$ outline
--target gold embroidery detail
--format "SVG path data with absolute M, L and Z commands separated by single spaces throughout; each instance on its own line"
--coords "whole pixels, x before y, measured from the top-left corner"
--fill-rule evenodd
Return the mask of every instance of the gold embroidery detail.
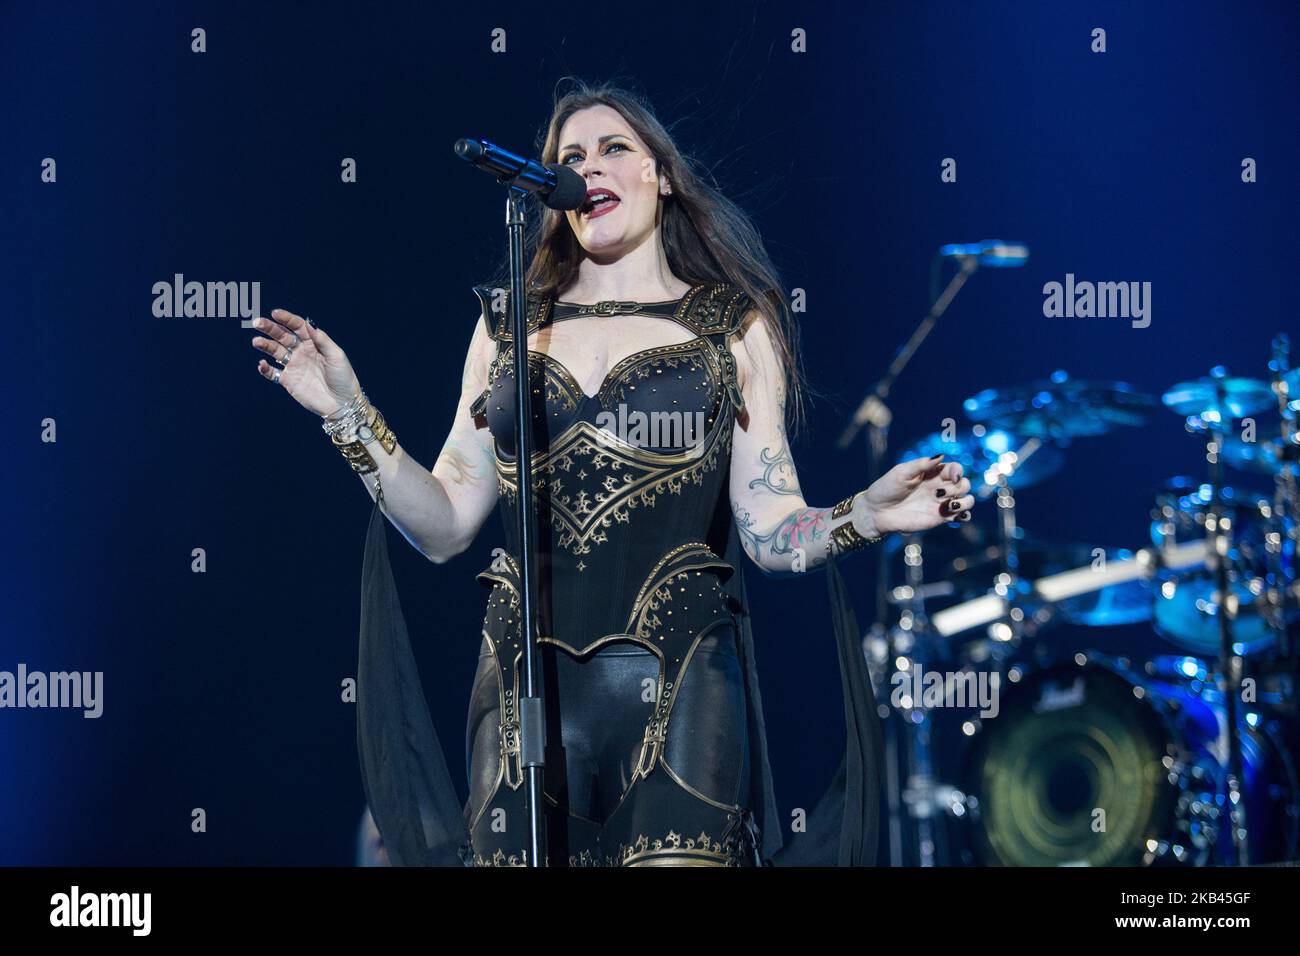
M 477 867 L 528 867 L 528 851 L 525 847 L 518 852 L 507 855 L 504 851 L 498 848 L 489 858 L 476 851 L 473 857 L 473 865 Z M 549 866 L 549 856 L 547 856 L 547 863 Z
M 558 404 L 567 411 L 575 410 L 585 395 L 576 381 L 565 367 L 544 353 L 529 350 L 529 377 L 535 388 L 539 379 L 545 383 L 545 397 L 548 404 Z M 508 372 L 513 372 L 514 365 L 513 346 L 509 345 L 502 348 L 489 367 L 487 388 L 484 394 L 489 394 L 500 377 Z M 510 397 L 513 406 L 513 391 Z
M 602 406 L 608 407 L 613 399 L 626 403 L 627 375 L 633 371 L 639 379 L 649 378 L 651 369 L 664 366 L 675 370 L 684 366 L 692 371 L 705 371 L 711 391 L 716 393 L 722 372 L 707 358 L 713 358 L 715 353 L 706 338 L 698 337 L 687 342 L 653 348 L 634 353 L 617 363 L 610 371 L 603 386 L 598 393 Z
M 660 610 L 665 603 L 672 600 L 671 581 L 682 582 L 687 580 L 687 572 L 694 570 L 725 568 L 730 570 L 731 566 L 717 558 L 706 548 L 701 556 L 710 559 L 704 561 L 676 567 L 655 584 L 648 594 L 643 586 L 628 626 L 629 633 L 648 641 L 652 639 L 654 632 L 662 626 L 662 621 L 655 612 Z
M 712 839 L 703 830 L 697 837 L 685 837 L 670 830 L 663 838 L 650 838 L 641 833 L 631 845 L 620 843 L 613 855 L 606 857 L 606 865 L 611 866 L 704 865 L 742 866 L 739 847 L 734 841 L 728 844 Z
M 615 522 L 628 523 L 633 509 L 654 507 L 660 494 L 680 495 L 688 484 L 703 485 L 703 476 L 717 467 L 721 455 L 730 449 L 731 429 L 715 426 L 705 444 L 681 453 L 657 454 L 627 444 L 586 421 L 578 421 L 553 442 L 551 448 L 533 454 L 534 492 L 549 508 L 552 524 L 558 535 L 556 545 L 577 556 L 591 553 L 592 546 L 609 540 L 606 532 Z M 605 491 L 582 488 L 570 493 L 562 477 L 571 472 L 578 458 L 595 472 L 605 472 L 600 485 Z M 503 460 L 497 451 L 498 493 L 513 505 L 517 500 L 517 463 Z

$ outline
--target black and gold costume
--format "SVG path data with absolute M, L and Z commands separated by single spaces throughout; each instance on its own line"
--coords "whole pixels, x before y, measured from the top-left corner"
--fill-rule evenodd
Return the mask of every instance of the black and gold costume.
M 813 814 L 808 836 L 785 846 L 776 812 L 741 566 L 744 557 L 731 513 L 728 488 L 733 427 L 743 402 L 728 341 L 752 307 L 747 294 L 726 282 L 698 284 L 673 302 L 576 305 L 530 295 L 527 305 L 528 331 L 583 314 L 652 314 L 687 329 L 689 341 L 640 350 L 612 368 L 595 395 L 587 395 L 564 365 L 541 352 L 529 352 L 538 540 L 538 608 L 546 729 L 547 866 L 758 865 L 774 862 L 866 864 L 874 863 L 878 730 L 856 634 L 838 574 L 831 569 L 850 744 L 836 782 Z M 490 589 L 466 735 L 469 800 L 459 807 L 421 695 L 384 549 L 382 518 L 372 515 L 363 588 L 359 739 L 366 793 L 391 859 L 403 864 L 526 865 L 527 821 L 518 729 L 521 659 L 513 361 L 509 308 L 493 311 L 489 290 L 475 289 L 498 349 L 485 390 L 473 407 L 492 433 L 506 542 L 478 579 Z

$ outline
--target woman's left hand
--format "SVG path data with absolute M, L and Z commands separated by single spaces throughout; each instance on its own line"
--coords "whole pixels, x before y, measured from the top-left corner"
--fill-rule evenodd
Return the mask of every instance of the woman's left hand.
M 860 534 L 869 537 L 897 532 L 910 533 L 926 531 L 950 521 L 969 521 L 975 500 L 970 493 L 970 481 L 963 476 L 963 466 L 957 462 L 945 462 L 940 457 L 915 459 L 900 463 L 882 476 L 855 499 L 853 511 L 853 522 Z

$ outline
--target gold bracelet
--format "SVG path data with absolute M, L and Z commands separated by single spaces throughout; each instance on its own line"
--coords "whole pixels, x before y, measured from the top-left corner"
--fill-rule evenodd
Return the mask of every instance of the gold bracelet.
M 337 435 L 331 436 L 331 440 L 356 473 L 363 475 L 376 473 L 376 486 L 377 498 L 382 507 L 384 503 L 383 494 L 378 475 L 379 467 L 365 445 L 377 439 L 386 452 L 391 455 L 396 447 L 396 437 L 378 410 L 371 405 L 369 421 L 358 428 L 355 438 L 350 442 Z
M 838 555 L 870 546 L 883 540 L 884 535 L 876 535 L 870 538 L 863 537 L 854 526 L 851 519 L 830 530 L 830 539 Z M 832 510 L 832 520 L 852 514 L 854 500 L 859 492 L 840 502 Z

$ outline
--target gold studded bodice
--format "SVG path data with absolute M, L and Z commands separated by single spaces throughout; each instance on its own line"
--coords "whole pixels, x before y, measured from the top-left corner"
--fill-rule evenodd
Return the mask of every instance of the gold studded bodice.
M 709 568 L 725 578 L 732 569 L 722 560 L 732 530 L 727 478 L 735 413 L 743 404 L 726 338 L 741 322 L 750 302 L 745 293 L 727 283 L 694 286 L 681 299 L 665 303 L 605 303 L 580 307 L 529 296 L 528 330 L 583 314 L 649 313 L 684 326 L 695 337 L 685 342 L 646 349 L 628 356 L 611 369 L 595 395 L 586 395 L 566 366 L 541 352 L 529 352 L 534 438 L 533 476 L 539 547 L 539 608 L 542 631 L 577 651 L 613 634 L 648 636 L 665 583 L 684 568 Z M 474 413 L 484 415 L 493 434 L 506 552 L 479 578 L 516 587 L 518 494 L 514 405 L 513 347 L 507 302 L 500 313 L 491 312 L 489 290 L 477 289 L 485 315 L 497 317 L 492 333 L 499 349 Z

